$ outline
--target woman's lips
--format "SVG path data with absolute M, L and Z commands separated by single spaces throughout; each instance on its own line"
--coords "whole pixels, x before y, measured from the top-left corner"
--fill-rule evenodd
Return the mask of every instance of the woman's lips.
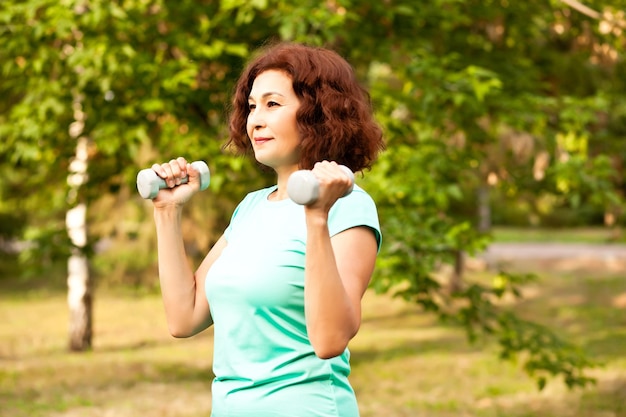
M 255 144 L 260 145 L 265 143 L 271 140 L 271 138 L 259 137 L 255 137 L 254 140 Z

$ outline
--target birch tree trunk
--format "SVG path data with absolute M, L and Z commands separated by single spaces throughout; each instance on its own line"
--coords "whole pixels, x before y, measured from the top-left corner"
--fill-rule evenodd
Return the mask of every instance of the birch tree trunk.
M 92 286 L 89 268 L 89 260 L 86 254 L 87 238 L 87 223 L 86 219 L 87 207 L 81 188 L 87 181 L 88 153 L 88 138 L 83 133 L 86 116 L 82 108 L 82 95 L 75 93 L 73 102 L 74 120 L 69 129 L 70 137 L 76 140 L 76 153 L 69 166 L 68 183 L 70 187 L 68 195 L 69 208 L 66 214 L 66 229 L 72 244 L 71 254 L 68 260 L 68 276 L 67 280 L 68 290 L 69 324 L 69 349 L 75 351 L 82 351 L 89 350 L 92 345 Z

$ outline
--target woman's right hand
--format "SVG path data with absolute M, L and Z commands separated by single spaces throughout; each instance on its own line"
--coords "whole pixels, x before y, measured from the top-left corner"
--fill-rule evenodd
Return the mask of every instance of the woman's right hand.
M 165 163 L 152 165 L 151 169 L 161 178 L 164 179 L 168 187 L 160 190 L 157 196 L 152 200 L 155 208 L 164 208 L 170 206 L 181 206 L 187 202 L 194 194 L 200 190 L 200 173 L 194 168 L 182 156 Z M 183 184 L 181 180 L 188 177 L 187 183 Z

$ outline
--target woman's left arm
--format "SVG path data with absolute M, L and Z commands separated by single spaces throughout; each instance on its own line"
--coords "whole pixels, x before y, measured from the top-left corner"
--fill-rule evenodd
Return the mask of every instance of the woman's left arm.
M 364 226 L 353 227 L 330 237 L 326 216 L 307 213 L 307 248 L 305 268 L 305 311 L 308 335 L 317 356 L 324 359 L 335 357 L 343 353 L 349 342 L 356 334 L 361 324 L 361 300 L 369 283 L 374 269 L 378 247 L 373 230 Z

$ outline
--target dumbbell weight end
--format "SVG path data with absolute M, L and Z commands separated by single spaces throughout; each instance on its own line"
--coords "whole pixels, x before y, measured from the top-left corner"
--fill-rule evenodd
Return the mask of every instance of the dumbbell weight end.
M 319 181 L 313 172 L 309 170 L 300 170 L 293 173 L 289 178 L 287 184 L 287 193 L 291 200 L 300 205 L 309 205 L 316 201 L 319 196 Z M 351 180 L 351 185 L 345 194 L 344 197 L 352 192 L 354 185 L 354 174 L 349 168 L 341 164 L 340 167 Z

